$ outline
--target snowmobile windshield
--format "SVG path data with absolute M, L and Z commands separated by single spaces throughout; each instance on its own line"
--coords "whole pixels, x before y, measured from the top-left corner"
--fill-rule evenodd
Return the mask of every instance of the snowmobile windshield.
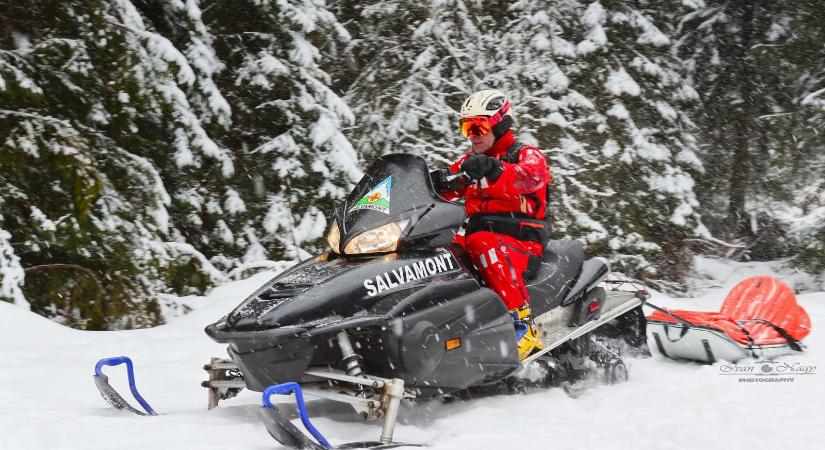
M 342 205 L 336 209 L 332 234 L 337 234 L 329 241 L 334 251 L 339 252 L 336 243 L 345 254 L 362 254 L 395 251 L 397 242 L 414 223 L 437 204 L 448 204 L 438 196 L 432 184 L 426 162 L 421 157 L 405 154 L 392 154 L 380 158 L 369 168 Z M 461 208 L 456 205 L 448 205 Z

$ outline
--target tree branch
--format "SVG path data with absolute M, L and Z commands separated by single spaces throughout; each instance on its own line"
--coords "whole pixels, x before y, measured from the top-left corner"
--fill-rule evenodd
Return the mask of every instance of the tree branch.
M 87 275 L 97 287 L 96 301 L 100 304 L 100 303 L 104 289 L 100 279 L 94 271 L 86 267 L 74 264 L 69 264 L 58 263 L 54 264 L 48 264 L 29 267 L 24 269 L 24 272 L 44 272 L 52 270 L 72 270 L 81 272 Z

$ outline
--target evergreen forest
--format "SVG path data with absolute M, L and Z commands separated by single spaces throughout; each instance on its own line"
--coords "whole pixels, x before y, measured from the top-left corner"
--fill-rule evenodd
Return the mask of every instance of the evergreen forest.
M 788 267 L 825 277 L 825 3 L 815 0 L 422 0 L 0 0 L 0 298 L 77 329 L 101 330 L 151 327 L 186 311 L 176 297 L 202 294 L 211 288 L 263 269 L 279 270 L 325 250 L 331 212 L 377 157 L 394 152 L 423 156 L 433 168 L 444 167 L 470 149 L 458 129 L 458 108 L 476 90 L 494 88 L 505 91 L 513 104 L 518 140 L 542 149 L 554 174 L 550 208 L 556 238 L 570 237 L 584 243 L 589 254 L 609 258 L 614 270 L 670 292 L 681 292 L 696 255 L 745 260 L 783 260 Z

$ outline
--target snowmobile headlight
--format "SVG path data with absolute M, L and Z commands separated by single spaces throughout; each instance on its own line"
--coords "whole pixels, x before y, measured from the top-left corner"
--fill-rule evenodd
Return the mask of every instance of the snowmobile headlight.
M 336 221 L 333 221 L 333 224 L 327 236 L 327 240 L 333 252 L 340 253 L 340 248 L 339 250 L 340 242 L 340 231 Z
M 382 226 L 365 231 L 354 238 L 348 243 L 344 250 L 345 254 L 364 254 L 390 252 L 395 251 L 397 247 L 399 238 L 409 222 L 409 218 L 402 221 L 390 223 Z

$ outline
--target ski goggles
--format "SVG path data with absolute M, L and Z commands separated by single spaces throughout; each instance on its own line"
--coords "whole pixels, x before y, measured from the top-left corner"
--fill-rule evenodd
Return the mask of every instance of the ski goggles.
M 510 110 L 510 106 L 509 102 L 505 101 L 501 108 L 492 116 L 476 116 L 460 118 L 459 123 L 461 132 L 464 137 L 478 136 L 479 137 L 489 133 L 495 125 L 499 123 Z
M 473 117 L 461 118 L 459 122 L 461 132 L 464 137 L 469 137 L 474 136 L 479 137 L 488 134 L 493 126 L 489 117 L 483 116 L 477 116 Z

